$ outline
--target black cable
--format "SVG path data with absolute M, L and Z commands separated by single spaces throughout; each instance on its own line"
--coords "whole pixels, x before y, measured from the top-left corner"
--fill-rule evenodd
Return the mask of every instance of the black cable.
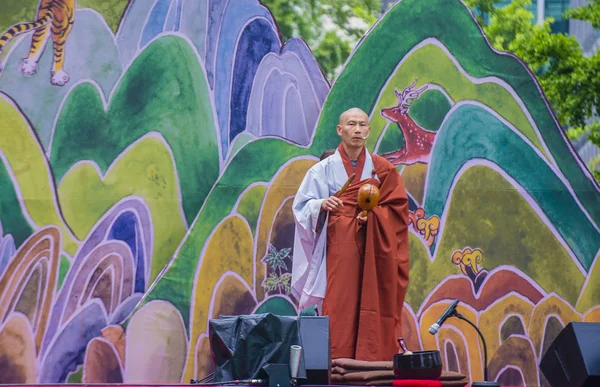
M 214 378 L 214 373 L 210 373 L 203 378 L 201 379 L 190 379 L 190 384 L 198 384 L 206 382 L 211 382 Z
M 203 382 L 212 381 L 214 379 L 215 373 L 213 372 L 203 378 L 199 380 L 199 382 Z

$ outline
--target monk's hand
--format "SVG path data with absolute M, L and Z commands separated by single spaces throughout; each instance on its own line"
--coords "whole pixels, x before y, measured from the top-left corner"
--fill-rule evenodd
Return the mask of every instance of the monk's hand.
M 367 216 L 365 215 L 363 216 L 361 211 L 356 218 L 358 220 L 359 224 L 365 224 L 367 221 Z
M 344 206 L 343 205 L 342 201 L 338 198 L 334 196 L 330 196 L 329 198 L 324 199 L 321 205 L 321 209 L 328 211 L 332 211 L 342 206 Z

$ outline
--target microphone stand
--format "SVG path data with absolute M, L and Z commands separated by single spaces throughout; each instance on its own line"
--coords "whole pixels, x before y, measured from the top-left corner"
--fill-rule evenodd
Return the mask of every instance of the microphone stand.
M 477 332 L 483 344 L 484 356 L 484 382 L 475 382 L 470 385 L 473 387 L 501 387 L 500 383 L 491 381 L 488 381 L 488 373 L 487 364 L 488 364 L 487 357 L 487 348 L 486 343 L 484 337 L 478 327 L 468 319 L 455 310 L 450 317 L 456 317 L 466 322 L 474 328 Z

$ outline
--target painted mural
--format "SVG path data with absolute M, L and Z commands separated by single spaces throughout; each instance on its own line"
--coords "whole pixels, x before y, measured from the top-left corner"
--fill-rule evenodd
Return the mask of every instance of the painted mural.
M 270 312 L 287 315 L 302 313 L 289 293 L 293 234 L 292 199 L 306 171 L 323 151 L 339 144 L 334 128 L 340 112 L 355 105 L 370 113 L 372 132 L 367 147 L 396 164 L 410 195 L 410 283 L 404 310 L 404 336 L 411 349 L 440 349 L 445 367 L 480 380 L 483 375 L 482 349 L 475 332 L 461 321 L 449 320 L 435 337 L 426 330 L 453 299 L 460 298 L 459 312 L 478 323 L 488 341 L 490 377 L 509 385 L 548 386 L 537 367 L 546 347 L 568 321 L 600 321 L 600 190 L 569 144 L 532 75 L 515 57 L 492 50 L 467 8 L 458 0 L 403 0 L 394 5 L 360 41 L 334 85 L 330 87 L 306 44 L 300 38 L 283 42 L 270 11 L 257 0 L 192 1 L 188 0 L 114 0 L 109 3 L 41 0 L 37 3 L 18 1 L 4 40 L 0 38 L 0 279 L 0 383 L 186 382 L 209 374 L 213 369 L 207 335 L 208 320 L 219 315 Z

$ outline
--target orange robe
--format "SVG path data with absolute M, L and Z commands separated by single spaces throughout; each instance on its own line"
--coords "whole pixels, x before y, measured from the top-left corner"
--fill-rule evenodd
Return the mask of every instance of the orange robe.
M 344 204 L 342 208 L 330 213 L 327 228 L 327 287 L 321 313 L 330 317 L 331 358 L 349 358 L 372 361 L 391 361 L 398 348 L 397 338 L 401 336 L 401 314 L 408 283 L 409 263 L 408 216 L 408 199 L 401 177 L 396 169 L 390 162 L 376 155 L 371 155 L 375 168 L 373 172 L 379 179 L 372 178 L 353 182 L 341 197 Z M 368 183 L 376 185 L 380 188 L 379 205 L 368 213 L 366 224 L 361 225 L 356 218 L 360 211 L 357 205 L 357 194 L 360 187 Z M 365 158 L 363 149 L 355 169 L 341 145 L 339 149 L 348 177 L 354 172 L 360 179 Z

